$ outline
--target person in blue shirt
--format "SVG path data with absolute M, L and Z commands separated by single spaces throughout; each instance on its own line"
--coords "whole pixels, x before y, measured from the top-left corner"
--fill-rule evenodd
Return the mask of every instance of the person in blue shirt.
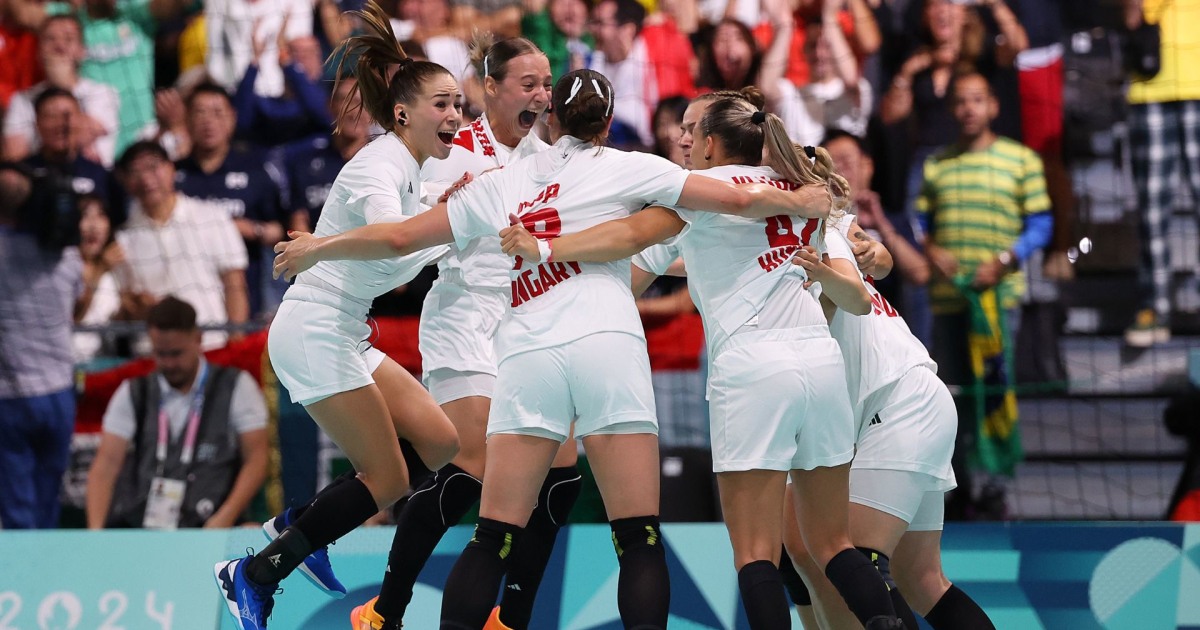
M 80 120 L 82 113 L 77 100 L 70 92 L 62 88 L 50 87 L 43 91 L 34 101 L 35 123 L 42 144 L 38 152 L 30 156 L 23 161 L 35 176 L 50 176 L 70 179 L 70 189 L 77 195 L 93 195 L 110 204 L 110 175 L 104 167 L 81 156 L 80 147 L 73 132 Z M 114 218 L 118 223 L 123 216 Z
M 327 131 L 333 123 L 333 118 L 327 106 L 329 91 L 321 82 L 324 72 L 323 59 L 319 42 L 311 36 L 297 38 L 279 45 L 279 65 L 282 70 L 285 84 L 283 95 L 268 97 L 256 94 L 254 89 L 259 73 L 259 59 L 265 46 L 257 35 L 253 41 L 255 57 L 247 68 L 233 96 L 237 117 L 236 131 L 239 138 L 264 146 L 274 146 L 297 140 L 311 134 Z
M 219 85 L 207 83 L 197 86 L 187 100 L 187 125 L 193 144 L 191 154 L 176 164 L 176 183 L 178 191 L 185 195 L 214 203 L 233 219 L 245 242 L 249 258 L 249 265 L 246 272 L 252 316 L 271 310 L 277 300 L 269 299 L 275 292 L 269 290 L 270 257 L 266 252 L 284 237 L 284 225 L 288 217 L 281 207 L 279 179 L 261 152 L 234 146 L 232 142 L 236 120 L 232 98 Z

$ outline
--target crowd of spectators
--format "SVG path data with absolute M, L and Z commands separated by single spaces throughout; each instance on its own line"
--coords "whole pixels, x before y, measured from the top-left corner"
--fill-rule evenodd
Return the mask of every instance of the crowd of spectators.
M 942 365 L 960 364 L 935 338 L 933 321 L 963 314 L 958 276 L 977 289 L 1004 287 L 1003 308 L 1011 313 L 1024 295 L 1021 267 L 1053 280 L 1068 279 L 1073 199 L 1064 159 L 1063 60 L 1069 32 L 1103 27 L 1135 36 L 1159 24 L 1158 66 L 1131 74 L 1133 173 L 1139 206 L 1145 208 L 1147 305 L 1131 329 L 1131 343 L 1164 340 L 1169 307 L 1163 218 L 1173 190 L 1186 180 L 1200 197 L 1200 0 L 587 0 L 381 0 L 407 52 L 442 64 L 461 80 L 468 118 L 482 110 L 480 84 L 468 61 L 468 43 L 476 30 L 529 38 L 548 54 L 554 74 L 588 66 L 610 77 L 616 92 L 611 145 L 655 152 L 682 164 L 679 130 L 687 100 L 703 92 L 757 85 L 797 143 L 826 145 L 852 187 L 860 224 L 894 253 L 897 273 L 879 284 Z M 43 524 L 40 491 L 14 485 L 36 467 L 61 476 L 61 447 L 49 455 L 27 445 L 70 431 L 72 367 L 104 353 L 151 351 L 147 339 L 114 348 L 111 337 L 71 327 L 143 320 L 164 297 L 175 296 L 194 308 L 198 326 L 268 322 L 286 287 L 270 278 L 270 249 L 291 229 L 312 230 L 337 170 L 371 138 L 365 119 L 345 114 L 350 82 L 332 94 L 339 42 L 358 31 L 361 0 L 0 0 L 0 112 L 4 168 L 0 173 L 0 458 L 0 520 L 7 526 Z M 433 270 L 376 305 L 384 313 L 416 313 Z M 648 315 L 660 316 L 692 309 L 682 286 L 662 286 L 644 303 Z M 202 348 L 220 347 L 235 331 L 205 331 Z M 937 329 L 966 335 L 964 323 Z

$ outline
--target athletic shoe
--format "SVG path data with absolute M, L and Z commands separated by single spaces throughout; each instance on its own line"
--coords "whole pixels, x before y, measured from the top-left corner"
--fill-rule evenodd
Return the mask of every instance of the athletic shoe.
M 323 547 L 314 551 L 306 557 L 298 568 L 305 577 L 317 587 L 336 599 L 344 598 L 347 592 L 345 586 L 335 577 L 328 554 L 328 547 Z M 280 514 L 264 523 L 262 528 L 265 536 L 272 541 L 278 537 L 286 528 L 292 524 L 291 509 L 287 508 Z
M 378 597 L 373 597 L 365 603 L 354 608 L 350 617 L 352 630 L 384 630 L 385 626 L 385 622 L 382 616 L 375 612 L 374 607 Z M 396 624 L 388 626 L 388 630 L 398 630 L 402 627 L 403 623 L 396 623 Z
M 488 619 L 483 628 L 483 630 L 513 630 L 502 623 L 499 617 L 500 607 L 496 606 L 492 611 Z
M 1170 340 L 1170 329 L 1155 311 L 1151 309 L 1143 309 L 1138 312 L 1132 325 L 1126 329 L 1124 337 L 1127 345 L 1134 348 L 1147 348 L 1159 343 L 1165 343 Z
M 246 563 L 250 558 L 249 553 L 246 557 L 217 563 L 214 568 L 215 579 L 229 611 L 235 619 L 240 630 L 265 630 L 274 605 L 273 596 L 278 585 L 260 585 L 248 579 L 245 574 Z

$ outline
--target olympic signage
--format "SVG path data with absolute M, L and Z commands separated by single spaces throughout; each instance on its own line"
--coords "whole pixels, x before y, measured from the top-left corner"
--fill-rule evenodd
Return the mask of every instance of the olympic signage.
M 1052 629 L 1200 628 L 1200 529 L 1200 524 L 1071 524 L 953 525 L 946 531 L 944 561 L 947 575 L 983 605 L 999 628 Z M 218 531 L 0 532 L 0 630 L 201 630 L 234 628 L 212 581 L 212 564 L 266 542 L 257 529 Z M 575 524 L 562 533 L 539 594 L 533 627 L 566 630 L 597 630 L 621 627 L 616 607 L 617 565 L 607 526 Z M 672 628 L 748 629 L 741 607 L 728 539 L 721 525 L 668 525 L 663 528 L 672 580 Z M 334 567 L 350 592 L 344 600 L 330 600 L 297 574 L 285 581 L 271 620 L 271 628 L 346 628 L 351 608 L 377 593 L 394 529 L 364 527 L 330 548 Z M 443 582 L 470 535 L 470 527 L 457 527 L 448 534 L 426 566 L 406 616 L 406 628 L 437 628 Z

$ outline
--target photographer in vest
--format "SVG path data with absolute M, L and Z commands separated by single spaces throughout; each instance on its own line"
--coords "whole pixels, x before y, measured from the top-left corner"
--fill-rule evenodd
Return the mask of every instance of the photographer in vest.
M 87 523 L 89 528 L 120 527 L 171 529 L 178 527 L 230 527 L 242 522 L 243 513 L 265 481 L 268 460 L 267 411 L 260 388 L 250 375 L 238 369 L 207 363 L 201 352 L 201 335 L 192 306 L 170 295 L 149 310 L 147 324 L 156 369 L 152 374 L 124 381 L 113 395 L 103 419 L 101 442 L 87 482 Z

